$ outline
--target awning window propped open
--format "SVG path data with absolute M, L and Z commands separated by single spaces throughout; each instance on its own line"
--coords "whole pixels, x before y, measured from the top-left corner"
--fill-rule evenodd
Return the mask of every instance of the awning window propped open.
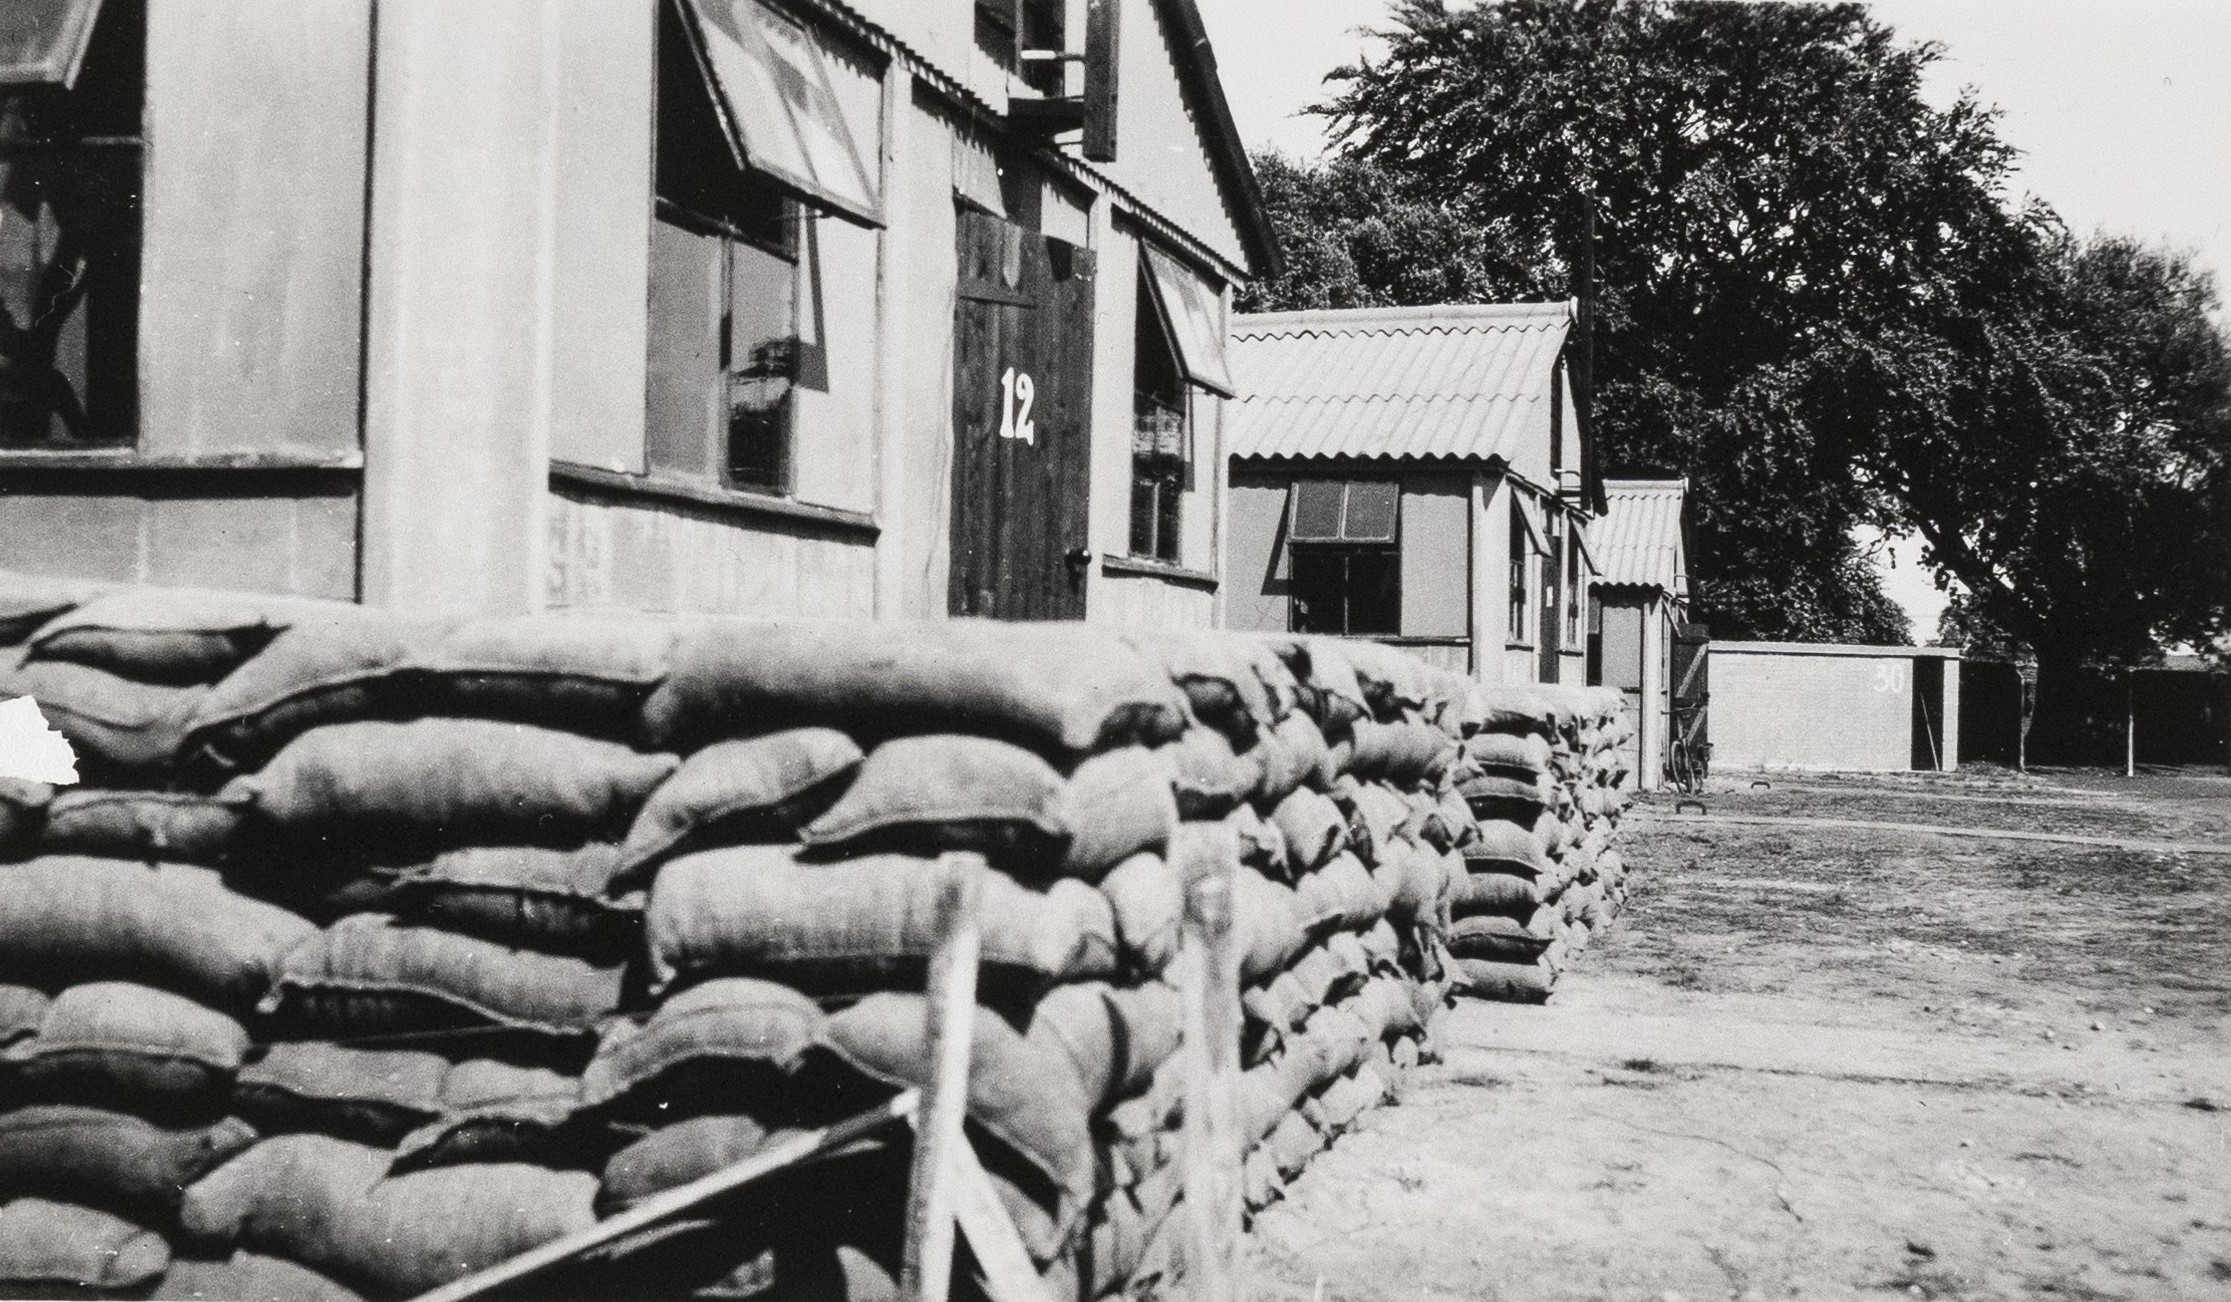
M 10 0 L 0 6 L 0 87 L 43 85 L 72 86 L 80 70 L 100 8 L 100 0 Z
M 824 51 L 811 32 L 756 0 L 678 0 L 701 55 L 739 163 L 774 179 L 813 205 L 871 228 L 883 225 L 876 175 L 861 157 L 832 88 Z
M 1227 398 L 1237 397 L 1227 362 L 1226 338 L 1216 297 L 1211 294 L 1206 284 L 1160 250 L 1142 243 L 1149 273 L 1148 280 L 1188 381 Z
M 1400 492 L 1398 483 L 1390 481 L 1361 481 L 1302 478 L 1294 483 L 1289 501 L 1288 542 L 1297 543 L 1392 544 L 1396 542 Z
M 1511 507 L 1516 513 L 1528 537 L 1531 549 L 1536 554 L 1548 556 L 1550 551 L 1542 524 L 1537 518 L 1538 507 L 1528 494 L 1517 489 L 1514 484 L 1511 491 Z

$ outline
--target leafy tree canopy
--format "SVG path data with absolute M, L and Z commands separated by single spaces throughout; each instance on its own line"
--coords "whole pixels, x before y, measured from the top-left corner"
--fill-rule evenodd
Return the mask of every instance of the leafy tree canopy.
M 1699 545 L 1692 562 L 1706 617 L 1726 636 L 1902 641 L 1909 631 L 1849 541 L 1854 523 L 1901 524 L 1897 501 L 1869 476 L 1883 432 L 1841 416 L 1832 376 L 1852 351 L 1926 328 L 1986 266 L 2018 256 L 2033 216 L 2006 211 L 1999 198 L 2010 158 L 1988 110 L 1966 97 L 1939 111 L 1920 97 L 1920 77 L 1938 50 L 1899 42 L 1859 6 L 1710 4 L 1653 0 L 1517 0 L 1459 8 L 1437 0 L 1398 0 L 1383 59 L 1338 71 L 1329 104 L 1340 148 L 1321 169 L 1262 159 L 1267 194 L 1286 237 L 1292 266 L 1247 304 L 1258 309 L 1572 296 L 1593 205 L 1598 296 L 1596 430 L 1614 470 L 1676 469 L 1692 477 Z

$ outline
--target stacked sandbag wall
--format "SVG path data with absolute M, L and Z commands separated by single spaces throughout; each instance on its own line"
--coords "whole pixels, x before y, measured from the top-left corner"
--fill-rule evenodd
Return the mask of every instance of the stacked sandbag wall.
M 1227 824 L 1243 851 L 1231 895 L 1242 968 L 1248 1195 L 1258 1204 L 1418 1058 L 1452 975 L 1441 940 L 1477 825 L 1454 785 L 1482 704 L 1467 684 L 1384 648 L 1305 639 L 1121 634 L 1076 625 L 761 623 L 579 613 L 492 620 L 406 619 L 354 607 L 214 592 L 99 587 L 0 575 L 0 696 L 31 695 L 79 753 L 79 786 L 0 785 L 0 1290 L 41 1295 L 393 1297 L 440 1285 L 928 1079 L 922 971 L 936 938 L 940 853 L 970 849 L 988 860 L 969 1131 L 1011 1216 L 1058 1297 L 1150 1294 L 1178 1276 L 1179 999 L 1169 983 L 1186 891 L 1167 852 L 1184 821 Z M 685 1222 L 607 1248 L 547 1287 L 585 1294 L 870 1298 L 893 1288 L 905 1194 L 903 1139 L 855 1146 Z
M 1479 820 L 1479 837 L 1466 854 L 1466 871 L 1454 892 L 1449 943 L 1458 993 L 1498 1001 L 1540 1003 L 1550 996 L 1560 975 L 1617 916 L 1628 895 L 1627 872 L 1615 842 L 1619 821 L 1630 799 L 1625 744 L 1632 729 L 1614 689 L 1537 686 L 1511 689 L 1478 688 L 1477 730 L 1464 741 L 1459 789 Z

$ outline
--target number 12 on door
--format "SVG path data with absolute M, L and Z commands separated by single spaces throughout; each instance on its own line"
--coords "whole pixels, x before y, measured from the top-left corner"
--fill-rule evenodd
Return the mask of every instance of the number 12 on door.
M 1010 367 L 1005 370 L 1001 378 L 1003 393 L 999 436 L 1004 439 L 1018 439 L 1035 446 L 1035 425 L 1031 415 L 1035 392 L 1034 380 L 1029 374 Z

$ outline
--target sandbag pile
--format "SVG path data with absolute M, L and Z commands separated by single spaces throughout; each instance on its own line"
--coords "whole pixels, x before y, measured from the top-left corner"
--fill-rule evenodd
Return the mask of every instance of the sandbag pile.
M 1232 896 L 1243 977 L 1249 1194 L 1260 1203 L 1421 1055 L 1453 972 L 1442 940 L 1478 825 L 1454 786 L 1479 705 L 1468 684 L 1385 648 L 1298 638 L 1118 634 L 1076 625 L 785 623 L 577 614 L 486 620 L 405 619 L 355 607 L 230 593 L 118 588 L 0 575 L 0 696 L 31 694 L 79 753 L 81 786 L 0 785 L 0 1291 L 170 1297 L 394 1297 L 441 1285 L 928 1079 L 923 971 L 937 940 L 938 854 L 970 849 L 989 861 L 968 1127 L 1002 1200 L 1058 1297 L 1152 1292 L 1182 1271 L 1176 1226 L 1180 1008 L 1170 979 L 1186 893 L 1170 851 L 1183 822 L 1226 824 L 1243 849 Z M 586 1294 L 869 1298 L 893 1289 L 906 1191 L 903 1136 L 790 1171 L 686 1222 L 615 1245 L 548 1287 Z
M 1459 993 L 1492 1000 L 1539 1003 L 1549 998 L 1561 973 L 1614 918 L 1627 897 L 1626 871 L 1615 843 L 1618 822 L 1630 798 L 1626 760 L 1621 746 L 1632 734 L 1617 691 L 1599 688 L 1476 688 L 1475 731 L 1464 741 L 1458 789 L 1479 820 L 1480 837 L 1466 853 L 1466 872 L 1454 893 L 1449 941 Z

